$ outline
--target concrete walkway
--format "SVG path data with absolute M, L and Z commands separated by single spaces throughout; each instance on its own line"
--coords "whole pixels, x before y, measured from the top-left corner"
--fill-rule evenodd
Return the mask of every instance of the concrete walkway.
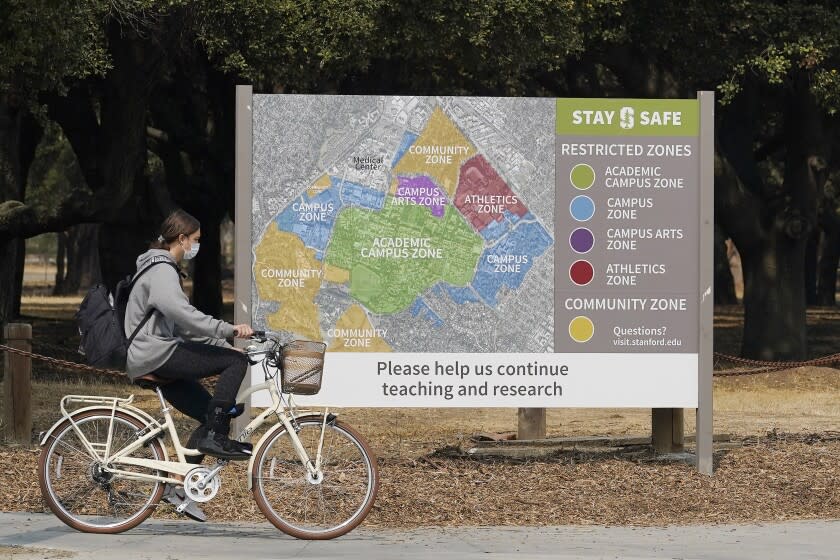
M 87 535 L 73 531 L 49 514 L 0 513 L 0 560 L 68 559 L 103 560 L 115 558 L 122 560 L 217 560 L 302 558 L 306 559 L 347 558 L 354 559 L 397 558 L 401 560 L 499 558 L 568 560 L 573 558 L 650 559 L 743 559 L 747 560 L 788 559 L 837 559 L 838 555 L 840 521 L 815 521 L 757 525 L 726 525 L 652 528 L 602 527 L 556 527 L 424 529 L 406 531 L 359 529 L 342 538 L 324 542 L 299 541 L 286 536 L 267 524 L 207 524 L 150 520 L 130 532 L 111 536 Z

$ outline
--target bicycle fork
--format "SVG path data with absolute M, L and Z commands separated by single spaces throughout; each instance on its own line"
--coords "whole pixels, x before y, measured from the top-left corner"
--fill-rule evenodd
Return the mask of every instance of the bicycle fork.
M 316 484 L 321 481 L 322 474 L 321 469 L 323 444 L 326 430 L 326 425 L 336 420 L 334 415 L 329 414 L 329 409 L 325 408 L 322 416 L 321 431 L 317 448 L 315 452 L 315 458 L 310 457 L 300 440 L 298 436 L 300 428 L 294 417 L 290 419 L 284 414 L 278 416 L 281 422 L 284 426 L 289 434 L 292 444 L 302 463 L 307 468 L 307 478 L 310 483 Z

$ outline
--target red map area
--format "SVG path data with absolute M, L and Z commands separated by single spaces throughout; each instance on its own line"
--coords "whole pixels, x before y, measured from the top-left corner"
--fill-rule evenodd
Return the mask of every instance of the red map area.
M 480 231 L 493 221 L 502 221 L 504 209 L 522 218 L 529 211 L 526 207 L 482 155 L 477 155 L 465 162 L 461 169 L 459 180 L 454 202 L 459 211 L 466 217 L 476 230 Z

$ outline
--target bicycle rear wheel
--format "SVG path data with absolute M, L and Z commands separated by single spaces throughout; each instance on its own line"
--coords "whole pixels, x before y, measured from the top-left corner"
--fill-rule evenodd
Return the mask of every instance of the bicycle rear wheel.
M 326 425 L 322 451 L 321 476 L 317 481 L 312 478 L 296 452 L 289 434 L 285 429 L 281 429 L 267 439 L 255 452 L 252 473 L 252 490 L 257 505 L 269 521 L 282 531 L 297 538 L 319 540 L 335 538 L 347 533 L 360 524 L 372 508 L 379 486 L 378 468 L 375 457 L 362 437 L 346 424 L 335 421 Z M 314 461 L 320 440 L 323 417 L 298 418 L 300 441 L 310 458 Z
M 162 482 L 130 479 L 104 471 L 102 463 L 89 452 L 69 420 L 65 420 L 55 430 L 43 447 L 38 466 L 39 482 L 43 496 L 48 506 L 59 519 L 72 528 L 83 532 L 112 534 L 122 532 L 137 526 L 152 514 L 163 493 L 164 486 Z M 87 440 L 101 454 L 107 441 L 112 414 L 110 409 L 89 410 L 73 417 L 74 422 Z M 118 410 L 114 417 L 111 451 L 118 451 L 137 439 L 137 432 L 146 426 L 143 422 Z M 133 452 L 130 457 L 158 460 L 164 460 L 166 454 L 156 438 Z M 159 471 L 121 465 L 121 470 L 162 476 Z

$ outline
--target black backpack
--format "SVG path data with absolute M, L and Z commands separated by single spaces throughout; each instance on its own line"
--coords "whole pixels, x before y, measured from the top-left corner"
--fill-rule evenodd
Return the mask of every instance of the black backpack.
M 98 284 L 91 289 L 81 303 L 75 317 L 81 338 L 79 352 L 85 356 L 85 361 L 92 366 L 113 369 L 125 370 L 128 349 L 136 336 L 155 311 L 152 307 L 147 311 L 143 319 L 128 338 L 125 337 L 124 321 L 127 304 L 132 288 L 142 275 L 157 264 L 168 264 L 178 271 L 178 267 L 166 257 L 155 257 L 150 264 L 135 274 L 133 278 L 130 274 L 118 282 L 113 298 L 104 285 Z

